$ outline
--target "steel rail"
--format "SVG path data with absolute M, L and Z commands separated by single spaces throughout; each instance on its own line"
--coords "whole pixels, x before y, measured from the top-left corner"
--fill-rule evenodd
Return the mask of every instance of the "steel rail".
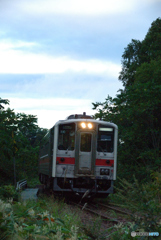
M 124 214 L 130 215 L 132 213 L 125 211 L 121 210 L 115 207 L 104 204 L 100 203 L 97 203 L 97 205 L 110 209 L 118 212 Z
M 87 203 L 86 203 L 83 205 L 75 203 L 70 201 L 70 203 L 82 209 L 82 212 L 84 210 L 96 215 L 101 217 L 103 219 L 101 220 L 106 220 L 116 223 L 120 223 L 120 221 L 116 219 L 109 217 L 108 216 L 101 213 L 92 209 L 90 209 L 90 204 L 88 208 L 87 206 Z

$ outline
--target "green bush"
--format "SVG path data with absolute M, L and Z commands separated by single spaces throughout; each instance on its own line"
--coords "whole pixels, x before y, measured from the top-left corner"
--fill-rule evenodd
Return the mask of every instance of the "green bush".
M 49 239 L 64 240 L 62 239 L 80 240 L 91 239 L 85 235 L 81 227 L 81 222 L 77 213 L 73 213 L 67 209 L 66 204 L 59 202 L 52 198 L 48 198 L 46 199 L 41 199 L 36 202 L 29 200 L 25 202 L 12 202 L 11 200 L 8 202 L 0 200 L 0 233 L 1 239 L 8 240 L 12 239 L 15 240 L 19 239 L 20 240 L 26 239 L 30 240 L 39 239 Z
M 6 199 L 13 198 L 14 201 L 17 201 L 18 199 L 18 195 L 17 191 L 16 191 L 14 186 L 10 185 L 5 185 L 2 187 L 0 187 L 0 198 L 2 199 Z
M 130 220 L 132 224 L 126 223 L 115 231 L 115 232 L 112 239 L 116 239 L 115 236 L 125 233 L 123 238 L 119 239 L 128 239 L 128 237 L 132 231 L 147 232 L 161 232 L 161 221 L 160 217 L 161 207 L 161 172 L 152 172 L 150 182 L 145 184 L 140 184 L 134 176 L 133 179 L 133 183 L 129 182 L 124 179 L 119 179 L 119 183 L 116 189 L 116 194 L 110 196 L 111 201 L 118 205 L 131 211 Z M 146 240 L 146 237 L 142 238 Z

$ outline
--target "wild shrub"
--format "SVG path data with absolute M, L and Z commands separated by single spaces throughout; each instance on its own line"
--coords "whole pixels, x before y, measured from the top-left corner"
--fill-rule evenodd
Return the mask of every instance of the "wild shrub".
M 14 200 L 18 200 L 18 195 L 17 191 L 16 191 L 14 186 L 12 185 L 5 185 L 1 187 L 0 188 L 0 199 L 6 199 L 13 198 Z
M 129 236 L 132 231 L 147 232 L 161 232 L 161 219 L 160 215 L 161 209 L 161 172 L 151 172 L 151 179 L 149 183 L 144 184 L 140 184 L 133 175 L 133 183 L 129 183 L 126 179 L 119 179 L 119 183 L 120 187 L 117 187 L 116 191 L 117 193 L 110 197 L 112 202 L 118 205 L 130 210 L 131 212 L 130 218 L 130 222 L 125 224 L 119 228 L 115 231 L 115 235 L 123 234 L 121 239 L 127 239 L 124 237 Z M 146 240 L 146 237 L 142 238 Z M 116 239 L 115 237 L 111 239 Z
M 12 239 L 15 240 L 20 239 L 18 240 L 29 239 L 31 240 L 36 239 L 56 239 L 61 240 L 66 239 L 77 240 L 90 239 L 83 232 L 80 225 L 80 221 L 78 220 L 78 216 L 74 216 L 70 213 L 68 213 L 68 217 L 63 216 L 60 211 L 56 214 L 57 211 L 50 211 L 56 208 L 60 208 L 59 204 L 55 201 L 42 199 L 37 202 L 30 200 L 26 202 L 14 202 L 11 200 L 8 202 L 0 200 L 0 233 L 1 239 L 8 240 Z M 70 217 L 73 221 L 67 224 Z

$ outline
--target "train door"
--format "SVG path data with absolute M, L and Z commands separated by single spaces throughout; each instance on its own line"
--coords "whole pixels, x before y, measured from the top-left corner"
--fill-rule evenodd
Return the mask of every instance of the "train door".
M 78 131 L 77 134 L 77 144 L 76 149 L 77 149 L 76 153 L 76 157 L 75 174 L 82 175 L 82 174 L 89 175 L 93 175 L 94 173 L 95 155 L 95 143 L 94 145 L 95 139 L 95 134 L 94 132 L 90 132 Z

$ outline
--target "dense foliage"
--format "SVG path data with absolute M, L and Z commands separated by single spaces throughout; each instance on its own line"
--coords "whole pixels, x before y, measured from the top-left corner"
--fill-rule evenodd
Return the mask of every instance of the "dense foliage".
M 144 183 L 140 184 L 136 178 L 132 176 L 133 184 L 125 179 L 119 179 L 119 184 L 117 188 L 116 187 L 117 193 L 110 196 L 111 201 L 119 207 L 123 207 L 128 213 L 128 218 L 126 222 L 122 222 L 114 227 L 114 229 L 108 229 L 112 232 L 110 236 L 112 240 L 120 239 L 125 240 L 134 239 L 131 236 L 132 231 L 141 233 L 146 232 L 155 232 L 160 236 L 161 228 L 161 220 L 160 216 L 161 206 L 161 175 L 159 172 L 152 173 L 148 182 L 149 183 Z M 145 240 L 154 239 L 153 237 L 149 237 L 143 236 L 141 237 L 139 236 L 134 238 L 137 239 L 141 239 Z
M 152 24 L 143 41 L 136 40 L 132 40 L 130 44 L 126 47 L 122 57 L 122 70 L 120 74 L 119 79 L 123 84 L 124 89 L 119 90 L 116 98 L 107 97 L 103 103 L 97 102 L 93 104 L 93 109 L 98 110 L 94 118 L 100 118 L 106 121 L 111 121 L 117 124 L 119 128 L 118 170 L 119 176 L 130 179 L 132 173 L 135 173 L 138 179 L 143 180 L 147 180 L 151 171 L 155 171 L 160 170 L 161 162 L 161 152 L 160 148 L 161 140 L 161 66 L 161 19 L 157 18 Z
M 6 201 L 0 199 L 0 233 L 1 239 L 8 240 L 22 240 L 26 239 L 31 240 L 42 240 L 40 239 L 48 240 L 53 239 L 57 240 L 61 240 L 68 239 L 75 240 L 92 239 L 86 235 L 83 230 L 83 227 L 80 220 L 79 213 L 72 213 L 68 207 L 61 201 L 56 201 L 53 197 L 47 199 L 41 199 L 37 202 L 32 201 L 22 202 L 13 202 L 13 198 Z
M 30 178 L 37 174 L 38 162 L 38 158 L 40 142 L 47 130 L 46 129 L 42 129 L 37 126 L 37 118 L 32 115 L 27 115 L 23 113 L 16 113 L 10 108 L 5 109 L 6 105 L 9 104 L 9 100 L 5 100 L 0 98 L 0 166 L 1 180 L 0 178 L 1 183 L 5 182 L 9 183 L 13 183 L 13 181 L 19 180 L 26 177 Z

